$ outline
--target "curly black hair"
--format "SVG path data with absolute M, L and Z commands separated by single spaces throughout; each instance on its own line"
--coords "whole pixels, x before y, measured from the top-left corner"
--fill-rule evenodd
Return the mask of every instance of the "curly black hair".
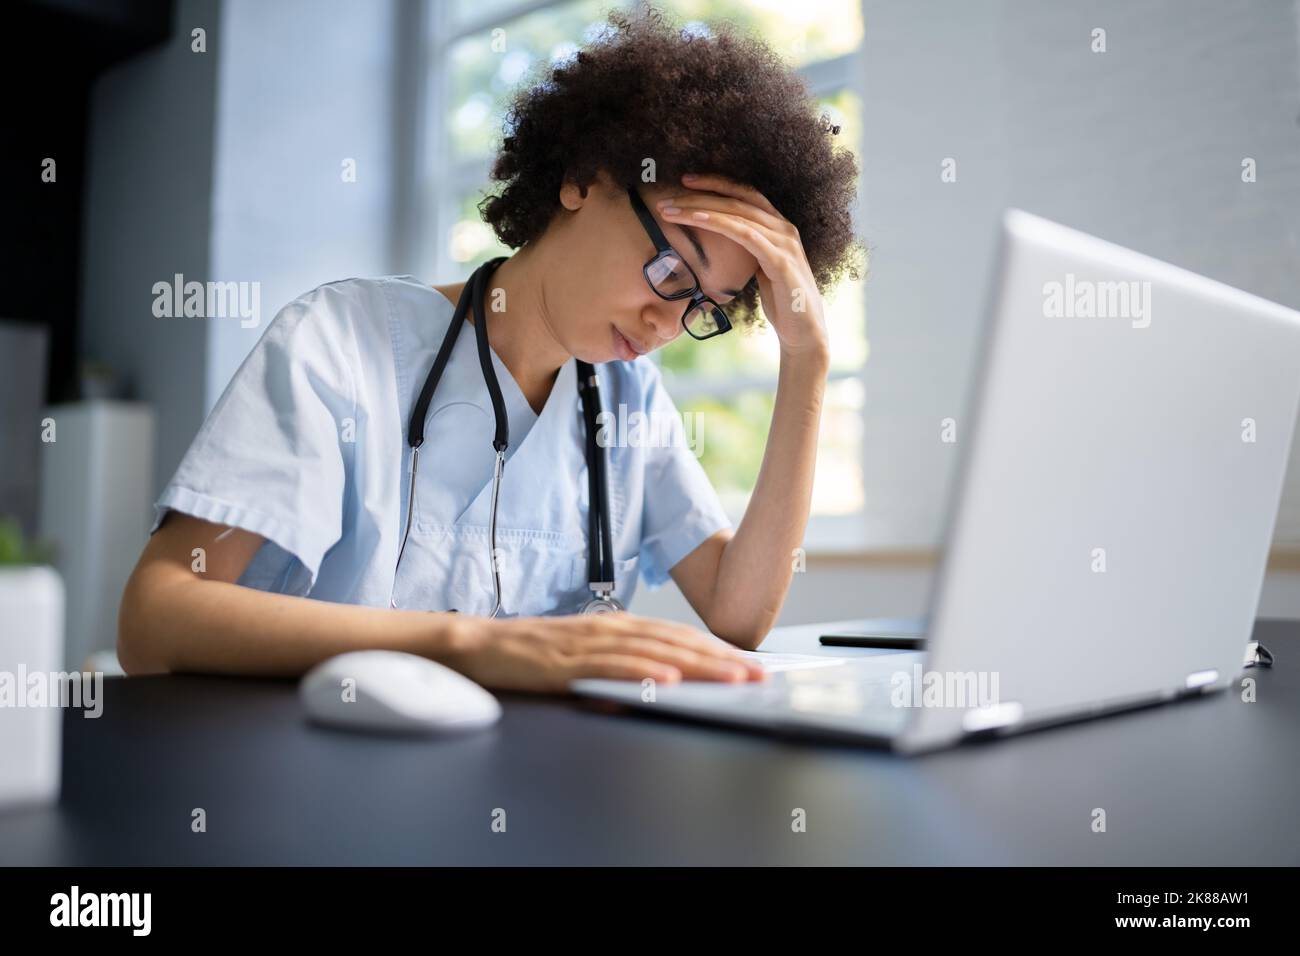
M 513 96 L 490 178 L 505 185 L 477 205 L 481 215 L 504 244 L 516 249 L 540 236 L 560 208 L 558 192 L 564 180 L 587 186 L 602 169 L 617 183 L 640 182 L 645 161 L 652 158 L 657 182 L 676 183 L 683 172 L 719 173 L 757 188 L 797 228 L 818 289 L 824 292 L 844 276 L 861 278 L 864 246 L 853 234 L 851 216 L 859 167 L 851 151 L 832 142 L 838 130 L 818 108 L 802 80 L 766 43 L 725 21 L 710 22 L 708 37 L 682 30 L 650 6 L 634 14 L 608 12 L 604 31 L 567 61 L 529 79 Z M 758 313 L 757 282 L 752 280 L 727 308 L 734 321 L 752 324 Z

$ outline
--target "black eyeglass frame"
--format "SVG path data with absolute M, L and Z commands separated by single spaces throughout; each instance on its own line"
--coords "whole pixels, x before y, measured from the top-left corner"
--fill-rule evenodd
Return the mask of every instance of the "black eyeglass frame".
M 668 301 L 675 301 L 690 296 L 692 301 L 682 314 L 681 321 L 684 330 L 696 340 L 706 340 L 731 330 L 732 325 L 724 310 L 717 302 L 703 293 L 698 278 L 687 262 L 669 243 L 634 186 L 626 186 L 633 209 L 658 252 L 643 267 L 643 275 L 650 288 L 657 296 Z M 651 278 L 649 270 L 657 262 L 670 255 L 686 269 L 693 280 L 693 287 L 670 295 L 660 291 Z M 687 316 L 702 303 L 708 303 L 717 326 L 717 330 L 704 335 L 698 335 L 691 330 L 686 321 Z

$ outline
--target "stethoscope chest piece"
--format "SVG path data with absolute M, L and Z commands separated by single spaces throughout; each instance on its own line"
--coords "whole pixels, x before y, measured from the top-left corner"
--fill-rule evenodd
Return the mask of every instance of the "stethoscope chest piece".
M 580 614 L 600 614 L 621 612 L 626 610 L 622 603 L 612 596 L 598 596 L 586 602 L 581 609 Z

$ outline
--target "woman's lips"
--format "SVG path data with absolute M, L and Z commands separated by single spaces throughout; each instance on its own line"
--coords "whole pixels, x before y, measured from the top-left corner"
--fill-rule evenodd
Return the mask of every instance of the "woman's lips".
M 611 326 L 615 352 L 621 360 L 628 361 L 632 361 L 639 357 L 642 353 L 637 350 L 625 336 L 615 327 Z

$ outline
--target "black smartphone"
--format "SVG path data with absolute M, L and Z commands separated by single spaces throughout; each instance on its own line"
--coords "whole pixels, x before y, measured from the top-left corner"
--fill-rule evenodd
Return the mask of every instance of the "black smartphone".
M 920 650 L 924 648 L 925 642 L 924 636 L 919 634 L 890 634 L 844 633 L 823 635 L 818 639 L 823 646 L 857 647 L 879 649 Z

